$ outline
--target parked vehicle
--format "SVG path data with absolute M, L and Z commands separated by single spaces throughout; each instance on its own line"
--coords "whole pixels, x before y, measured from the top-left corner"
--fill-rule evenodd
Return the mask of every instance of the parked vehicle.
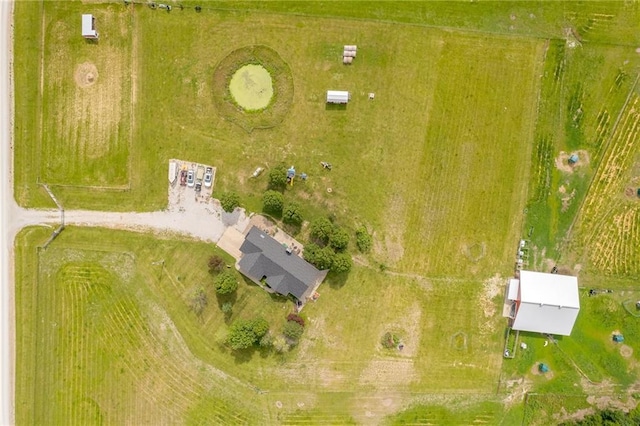
M 206 170 L 204 177 L 204 186 L 208 188 L 212 186 L 213 171 L 212 167 L 207 167 Z
M 196 192 L 200 192 L 202 187 L 202 183 L 201 182 L 197 182 L 195 185 L 195 190 Z
M 198 166 L 195 178 L 197 183 L 198 182 L 201 183 L 204 177 L 204 174 L 205 170 L 203 166 Z
M 195 174 L 193 169 L 189 169 L 187 173 L 187 184 L 189 187 L 193 187 L 195 184 Z
M 182 186 L 186 186 L 187 184 L 187 170 L 181 170 L 180 175 L 180 185 Z

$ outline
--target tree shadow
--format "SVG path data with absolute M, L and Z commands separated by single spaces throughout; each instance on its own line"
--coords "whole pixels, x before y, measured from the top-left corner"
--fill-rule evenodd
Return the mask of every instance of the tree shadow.
M 347 280 L 349 276 L 349 272 L 340 273 L 329 272 L 325 281 L 329 286 L 330 288 L 335 289 L 339 289 L 343 287 Z

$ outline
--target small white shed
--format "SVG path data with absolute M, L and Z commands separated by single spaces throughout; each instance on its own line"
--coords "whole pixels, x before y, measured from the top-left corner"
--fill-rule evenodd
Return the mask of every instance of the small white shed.
M 343 104 L 347 104 L 350 99 L 350 93 L 347 91 L 340 91 L 328 90 L 327 92 L 327 96 L 326 103 Z
M 82 14 L 82 37 L 89 39 L 98 39 L 98 33 L 95 28 L 95 17 L 91 14 Z
M 528 271 L 522 270 L 520 274 L 520 280 L 512 280 L 509 284 L 508 299 L 516 302 L 515 316 L 513 320 L 512 329 L 517 330 L 569 336 L 577 318 L 580 307 L 577 277 Z

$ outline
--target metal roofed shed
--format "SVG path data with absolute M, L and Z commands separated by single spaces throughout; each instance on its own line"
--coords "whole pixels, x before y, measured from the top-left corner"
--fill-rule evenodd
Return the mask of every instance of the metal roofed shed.
M 91 14 L 82 14 L 82 36 L 87 39 L 98 39 L 99 35 L 95 28 L 95 17 Z
M 347 91 L 342 91 L 328 90 L 327 95 L 326 102 L 336 104 L 347 104 L 350 99 L 350 93 Z
M 516 302 L 515 316 L 512 327 L 515 330 L 569 336 L 577 318 L 580 307 L 577 277 L 521 270 L 516 299 L 511 299 L 516 291 L 512 288 L 515 283 L 510 282 L 508 295 L 510 299 Z

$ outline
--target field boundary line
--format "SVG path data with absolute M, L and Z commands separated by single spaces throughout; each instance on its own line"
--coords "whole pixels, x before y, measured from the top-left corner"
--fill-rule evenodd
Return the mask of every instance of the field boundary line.
M 31 149 L 31 160 L 35 160 L 37 167 L 37 183 L 39 183 L 41 172 L 42 174 L 42 149 L 44 134 L 43 126 L 44 122 L 44 72 L 45 50 L 45 36 L 46 22 L 44 0 L 40 0 L 41 18 L 41 26 L 39 70 L 39 89 L 37 98 L 39 110 L 37 127 L 38 126 L 35 151 Z
M 600 160 L 588 185 L 584 196 L 581 201 L 576 214 L 569 227 L 561 243 L 558 261 L 561 259 L 566 245 L 569 241 L 572 235 L 575 225 L 582 216 L 583 207 L 590 194 L 593 185 L 601 170 L 604 158 L 610 147 L 611 143 L 614 138 L 617 128 L 640 79 L 640 72 L 638 72 L 635 81 L 631 87 L 623 105 L 619 112 L 613 125 L 611 128 L 610 134 L 601 152 L 602 152 Z

